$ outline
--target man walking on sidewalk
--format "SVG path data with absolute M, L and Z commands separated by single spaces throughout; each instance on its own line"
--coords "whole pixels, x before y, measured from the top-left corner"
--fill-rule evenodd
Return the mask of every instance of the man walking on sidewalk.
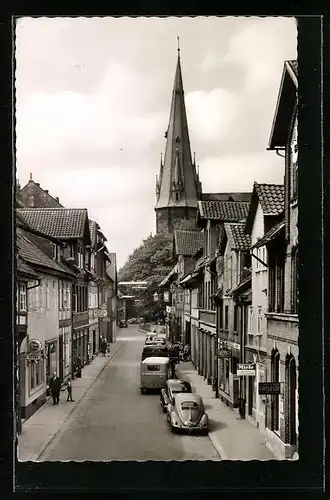
M 69 378 L 67 385 L 67 402 L 74 402 L 74 400 L 72 398 L 72 384 L 70 379 Z
M 53 405 L 55 405 L 59 403 L 59 398 L 61 387 L 61 382 L 60 378 L 56 375 L 56 372 L 54 372 L 49 384 L 49 385 L 53 400 Z

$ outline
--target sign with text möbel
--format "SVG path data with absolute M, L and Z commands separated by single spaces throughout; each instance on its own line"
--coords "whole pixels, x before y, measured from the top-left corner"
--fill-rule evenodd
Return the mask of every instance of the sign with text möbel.
M 249 363 L 247 364 L 237 364 L 237 375 L 240 376 L 255 376 L 255 364 Z
M 259 391 L 259 395 L 276 395 L 280 394 L 281 391 L 280 382 L 260 382 L 259 385 L 258 389 Z

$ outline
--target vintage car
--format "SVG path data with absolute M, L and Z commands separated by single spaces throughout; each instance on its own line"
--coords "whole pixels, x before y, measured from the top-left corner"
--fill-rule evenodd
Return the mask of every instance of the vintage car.
M 146 336 L 145 343 L 146 345 L 150 345 L 154 344 L 154 340 L 156 336 L 156 334 L 155 333 L 151 333 Z
M 168 404 L 173 404 L 175 394 L 182 393 L 191 393 L 192 391 L 190 383 L 182 380 L 176 379 L 170 379 L 165 383 L 165 387 L 161 391 L 160 399 L 164 414 L 166 413 Z
M 140 369 L 140 389 L 142 394 L 146 394 L 150 390 L 158 390 L 164 387 L 165 383 L 169 376 L 169 359 L 166 357 L 148 357 L 141 362 Z
M 179 393 L 174 396 L 173 404 L 169 404 L 167 407 L 167 421 L 173 433 L 181 430 L 190 432 L 188 433 L 197 432 L 208 434 L 208 416 L 205 412 L 202 398 L 198 394 L 184 393 Z
M 127 328 L 128 326 L 128 324 L 126 320 L 120 320 L 119 325 L 120 328 Z
M 156 344 L 165 345 L 166 343 L 166 337 L 163 337 L 162 335 L 156 334 L 158 335 L 155 335 L 153 339 L 153 343 Z
M 142 355 L 141 358 L 142 361 L 148 357 L 169 357 L 169 352 L 167 347 L 163 345 L 157 344 L 152 344 L 148 345 L 145 345 L 142 351 Z

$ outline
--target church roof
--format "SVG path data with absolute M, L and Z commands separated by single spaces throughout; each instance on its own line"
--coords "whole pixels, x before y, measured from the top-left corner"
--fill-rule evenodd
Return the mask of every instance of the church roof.
M 173 89 L 169 123 L 168 129 L 165 135 L 166 139 L 166 144 L 164 162 L 161 168 L 157 190 L 157 200 L 155 209 L 170 207 L 192 207 L 197 208 L 198 192 L 199 187 L 198 178 L 195 165 L 192 160 L 184 96 L 180 56 L 180 52 L 178 57 Z

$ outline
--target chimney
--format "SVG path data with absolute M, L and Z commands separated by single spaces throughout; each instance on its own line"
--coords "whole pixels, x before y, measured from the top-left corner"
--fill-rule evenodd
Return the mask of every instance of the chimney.
M 32 173 L 30 173 L 30 177 L 29 182 L 33 182 L 32 175 Z
M 48 190 L 44 190 L 46 194 L 47 193 L 48 195 L 49 191 Z

